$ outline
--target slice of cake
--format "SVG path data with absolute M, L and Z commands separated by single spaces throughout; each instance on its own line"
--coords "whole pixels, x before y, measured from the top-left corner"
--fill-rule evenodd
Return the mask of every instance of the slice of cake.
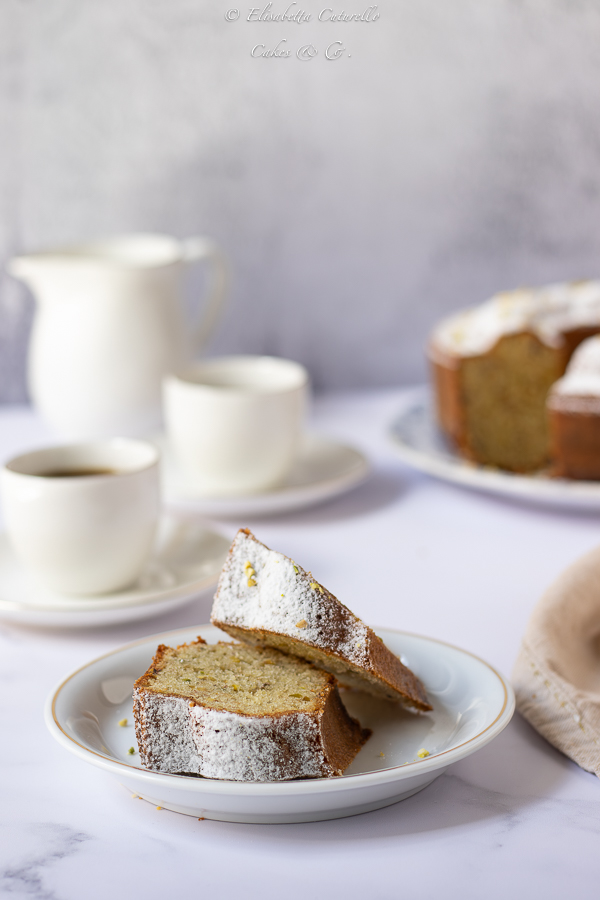
M 585 340 L 575 352 L 563 378 L 556 382 L 548 396 L 547 405 L 552 444 L 553 474 L 563 478 L 600 480 L 600 335 Z
M 199 637 L 196 642 L 174 648 L 160 645 L 150 667 L 134 686 L 134 719 L 141 762 L 146 768 L 164 773 L 187 774 L 236 781 L 278 781 L 302 778 L 340 776 L 352 761 L 371 733 L 348 715 L 341 701 L 332 676 L 295 657 L 242 644 L 225 643 L 207 644 Z
M 424 687 L 419 680 L 384 644 L 379 637 L 307 572 L 286 556 L 271 550 L 261 543 L 246 529 L 241 529 L 235 538 L 221 574 L 212 610 L 211 622 L 239 640 L 256 645 L 272 647 L 307 660 L 333 674 L 345 685 L 387 698 L 419 711 L 431 710 Z

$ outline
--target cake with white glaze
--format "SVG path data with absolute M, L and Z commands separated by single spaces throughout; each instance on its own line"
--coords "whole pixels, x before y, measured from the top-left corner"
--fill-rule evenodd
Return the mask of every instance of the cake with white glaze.
M 141 763 L 148 769 L 165 773 L 194 775 L 234 781 L 279 781 L 295 779 L 340 776 L 352 761 L 371 733 L 346 713 L 332 676 L 297 658 L 272 650 L 231 643 L 207 644 L 200 638 L 195 642 L 175 648 L 160 645 L 151 665 L 134 686 L 134 718 Z
M 399 703 L 416 711 L 431 710 L 423 684 L 385 645 L 378 636 L 332 594 L 315 580 L 312 574 L 281 553 L 271 550 L 256 539 L 248 529 L 241 529 L 234 540 L 221 574 L 212 609 L 211 622 L 237 639 L 259 646 L 272 647 L 307 660 L 319 668 L 331 673 L 344 685 L 374 694 Z
M 600 335 L 586 339 L 574 353 L 564 376 L 553 385 L 547 400 L 552 444 L 553 472 L 558 476 L 576 479 L 600 480 Z
M 552 452 L 546 405 L 548 391 L 562 375 L 576 347 L 585 339 L 600 332 L 600 281 L 586 281 L 501 293 L 477 307 L 462 311 L 445 319 L 435 328 L 430 341 L 428 353 L 432 368 L 438 420 L 443 431 L 463 456 L 478 463 L 520 472 L 532 472 L 551 463 Z

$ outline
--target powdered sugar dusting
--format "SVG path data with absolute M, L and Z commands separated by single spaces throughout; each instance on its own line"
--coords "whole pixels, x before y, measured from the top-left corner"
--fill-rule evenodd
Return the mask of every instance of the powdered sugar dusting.
M 148 769 L 173 774 L 194 774 L 211 778 L 240 781 L 276 781 L 310 777 L 329 777 L 337 774 L 326 758 L 320 728 L 320 713 L 295 712 L 275 717 L 252 717 L 191 704 L 184 698 L 154 693 L 144 688 L 134 691 L 134 712 L 141 763 Z
M 221 575 L 212 611 L 213 621 L 273 632 L 299 639 L 306 643 L 331 652 L 361 666 L 368 666 L 368 629 L 364 624 L 315 581 L 311 575 L 283 554 L 271 550 L 241 530 L 235 539 Z
M 147 768 L 168 773 L 200 773 L 201 760 L 189 726 L 190 703 L 184 698 L 166 696 L 142 689 L 134 689 L 134 713 L 138 745 L 142 764 Z
M 190 710 L 191 730 L 201 758 L 200 774 L 206 777 L 245 781 L 268 781 L 285 780 L 302 777 L 317 777 L 335 774 L 325 760 L 320 738 L 320 730 L 314 714 L 297 713 L 281 716 L 276 719 L 245 717 L 224 711 L 219 711 L 197 706 Z
M 503 335 L 529 331 L 537 335 L 542 342 L 549 346 L 560 346 L 562 342 L 562 333 L 582 327 L 600 327 L 600 281 L 583 281 L 571 283 L 560 283 L 540 288 L 522 289 L 498 294 L 479 306 L 462 311 L 442 321 L 433 333 L 433 353 L 436 348 L 464 356 L 475 355 L 489 351 Z

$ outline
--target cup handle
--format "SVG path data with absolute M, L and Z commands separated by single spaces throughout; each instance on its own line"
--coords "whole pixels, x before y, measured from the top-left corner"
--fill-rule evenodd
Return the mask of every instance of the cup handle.
M 227 291 L 229 280 L 229 268 L 227 260 L 220 248 L 212 239 L 200 236 L 194 236 L 181 241 L 182 249 L 182 256 L 184 263 L 191 264 L 199 261 L 208 260 L 211 264 L 211 271 L 206 309 L 204 315 L 194 328 L 192 336 L 193 355 L 197 355 L 216 326 Z

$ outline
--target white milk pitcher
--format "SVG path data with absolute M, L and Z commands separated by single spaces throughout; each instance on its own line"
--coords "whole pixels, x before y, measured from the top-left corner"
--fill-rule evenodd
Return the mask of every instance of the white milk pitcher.
M 38 301 L 29 350 L 28 376 L 30 395 L 39 412 L 59 435 L 71 439 L 150 434 L 161 425 L 161 383 L 163 376 L 186 365 L 197 354 L 213 327 L 225 292 L 227 268 L 223 255 L 212 240 L 200 236 L 181 241 L 164 235 L 134 234 L 14 258 L 8 265 L 9 272 L 29 285 Z M 189 265 L 199 260 L 209 260 L 212 265 L 212 283 L 200 322 L 192 327 L 185 324 L 183 305 L 183 277 Z

